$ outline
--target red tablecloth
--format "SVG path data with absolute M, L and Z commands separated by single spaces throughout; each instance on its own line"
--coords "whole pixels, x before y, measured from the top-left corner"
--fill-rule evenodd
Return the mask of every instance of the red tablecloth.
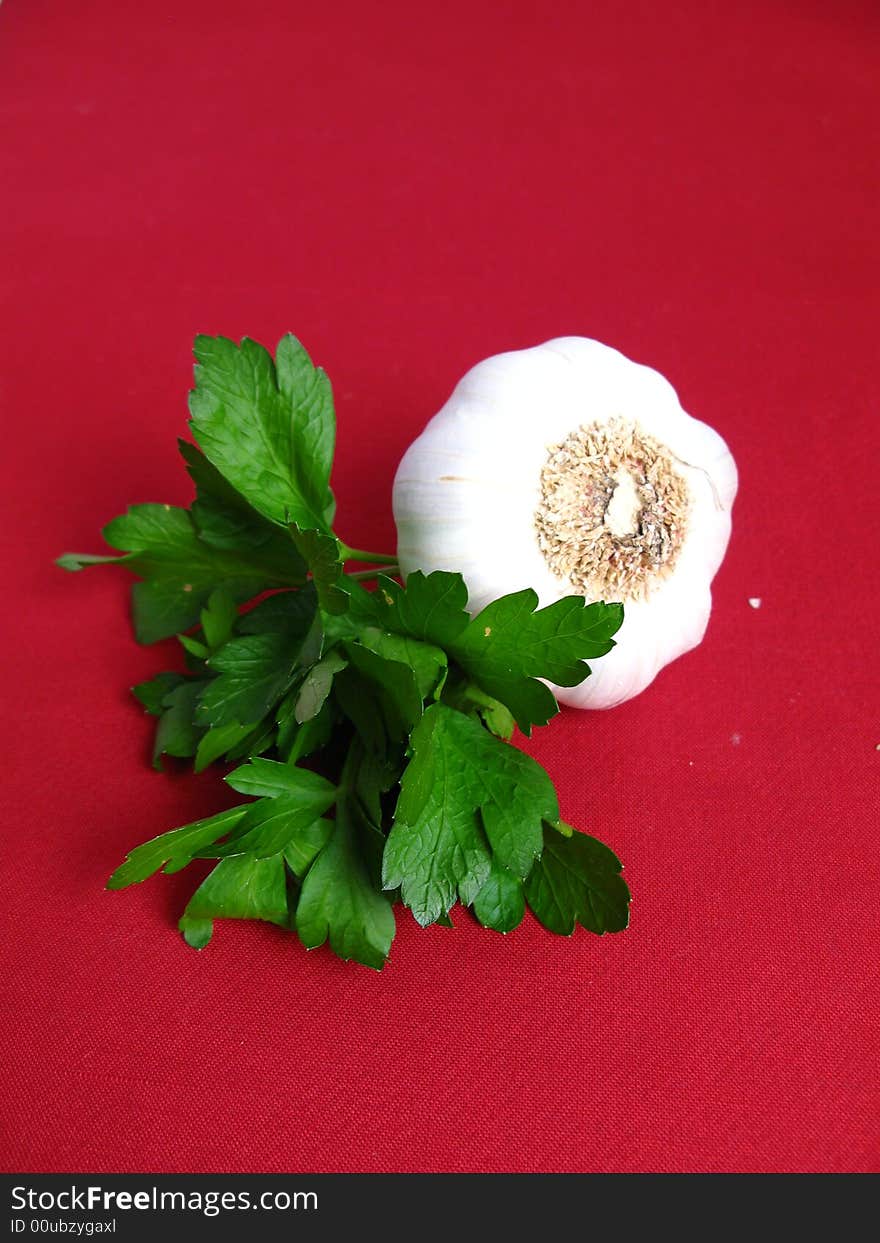
M 5 662 L 3 681 L 4 1167 L 30 1171 L 861 1171 L 877 1166 L 878 717 L 876 27 L 869 3 L 486 3 L 308 5 L 277 0 L 148 5 L 7 0 L 0 12 L 0 273 Z M 189 872 L 112 895 L 101 886 L 128 846 L 231 800 L 216 773 L 155 775 L 147 763 L 149 727 L 126 688 L 167 663 L 175 645 L 139 650 L 129 636 L 124 575 L 108 571 L 68 578 L 50 564 L 62 549 L 99 549 L 98 527 L 132 500 L 189 500 L 173 440 L 184 428 L 194 332 L 246 333 L 269 343 L 291 328 L 334 378 L 341 435 L 335 480 L 344 538 L 365 547 L 392 545 L 390 485 L 400 453 L 475 360 L 562 334 L 594 335 L 670 376 L 687 408 L 721 430 L 741 466 L 741 490 L 707 639 L 634 702 L 600 715 L 567 711 L 527 745 L 557 780 L 565 815 L 621 854 L 634 895 L 632 928 L 621 937 L 556 939 L 531 920 L 505 939 L 460 916 L 454 930 L 420 930 L 404 912 L 389 967 L 381 975 L 311 952 L 271 926 L 224 924 L 201 955 L 185 947 L 173 924 L 193 883 Z

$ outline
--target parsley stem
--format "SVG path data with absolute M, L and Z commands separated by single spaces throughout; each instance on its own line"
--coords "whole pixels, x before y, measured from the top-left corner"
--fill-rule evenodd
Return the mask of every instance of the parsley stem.
M 388 574 L 394 576 L 400 573 L 399 566 L 395 563 L 382 570 L 378 569 L 372 569 L 357 571 L 348 574 L 347 577 L 356 581 L 361 581 L 375 578 L 381 573 Z
M 397 565 L 397 557 L 393 555 L 386 555 L 352 548 L 339 540 L 340 554 L 343 561 L 353 560 L 384 565 Z

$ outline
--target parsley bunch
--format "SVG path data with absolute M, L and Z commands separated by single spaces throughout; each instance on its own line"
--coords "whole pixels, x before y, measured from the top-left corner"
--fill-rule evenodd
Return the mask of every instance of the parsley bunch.
M 163 504 L 135 505 L 102 532 L 118 556 L 63 555 L 58 563 L 69 571 L 100 563 L 123 564 L 140 579 L 133 587 L 133 617 L 137 639 L 146 644 L 177 635 L 184 650 L 185 671 L 165 672 L 133 689 L 156 723 L 154 756 L 192 757 L 196 772 L 218 760 L 238 764 L 224 779 L 248 801 L 137 846 L 108 880 L 114 890 L 206 858 L 218 862 L 187 904 L 179 925 L 190 946 L 206 946 L 216 918 L 260 919 L 294 930 L 309 949 L 328 941 L 335 954 L 377 969 L 386 962 L 395 930 L 394 904 L 403 902 L 421 925 L 448 923 L 457 899 L 486 927 L 506 933 L 520 924 L 527 904 L 547 929 L 569 936 L 578 924 L 599 934 L 627 926 L 629 894 L 616 857 L 606 846 L 562 823 L 553 783 L 538 762 L 509 744 L 516 724 L 526 734 L 559 711 L 545 682 L 574 686 L 590 673 L 585 661 L 610 651 L 623 607 L 569 596 L 541 610 L 531 589 L 504 596 L 471 619 L 462 576 L 448 572 L 413 573 L 402 587 L 393 558 L 348 548 L 332 530 L 336 505 L 329 484 L 336 423 L 330 383 L 294 336 L 286 335 L 273 356 L 255 341 L 198 336 L 190 428 L 197 443 L 179 442 L 197 497 L 187 510 Z M 350 561 L 389 567 L 346 573 Z

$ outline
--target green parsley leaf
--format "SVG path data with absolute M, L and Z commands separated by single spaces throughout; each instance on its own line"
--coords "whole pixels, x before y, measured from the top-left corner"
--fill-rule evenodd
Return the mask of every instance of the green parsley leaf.
M 318 530 L 302 528 L 292 523 L 289 528 L 292 541 L 312 576 L 321 608 L 332 614 L 344 613 L 349 605 L 349 595 L 339 586 L 343 573 L 343 565 L 338 542 L 335 537 Z
M 325 702 L 315 717 L 303 723 L 296 722 L 295 710 L 299 692 L 295 690 L 282 700 L 277 709 L 278 732 L 277 737 L 277 748 L 281 759 L 293 764 L 319 751 L 330 741 L 338 715 L 330 701 Z
M 337 674 L 337 687 L 343 690 L 352 686 L 370 711 L 376 711 L 388 737 L 392 743 L 404 742 L 422 713 L 422 703 L 414 670 L 400 661 L 389 659 L 358 643 L 350 643 L 343 645 L 349 668 Z M 356 726 L 364 720 L 361 712 L 353 719 Z M 351 706 L 350 697 L 345 701 Z
M 461 681 L 444 689 L 443 700 L 451 707 L 463 712 L 477 715 L 489 731 L 508 742 L 512 738 L 515 727 L 514 718 L 505 705 L 488 695 L 475 684 L 465 681 Z
M 410 667 L 415 677 L 418 693 L 422 699 L 437 698 L 445 681 L 447 669 L 447 658 L 445 652 L 433 645 L 402 635 L 386 633 L 374 627 L 368 627 L 359 631 L 357 642 L 379 656 Z
M 161 869 L 168 873 L 179 871 L 202 851 L 212 845 L 235 827 L 249 809 L 248 805 L 242 805 L 167 832 L 137 847 L 128 854 L 125 860 L 107 881 L 107 889 L 120 889 L 143 881 Z
M 154 678 L 138 684 L 132 688 L 132 692 L 141 703 L 149 714 L 157 717 L 161 716 L 165 708 L 165 700 L 170 691 L 182 684 L 186 680 L 181 674 L 170 672 L 158 673 Z
M 315 718 L 325 703 L 330 693 L 335 675 L 348 666 L 347 662 L 338 651 L 332 650 L 309 670 L 300 688 L 294 704 L 294 714 L 297 723 L 302 724 Z
M 243 725 L 233 722 L 228 724 L 209 728 L 199 740 L 194 759 L 194 770 L 197 774 L 227 753 L 243 740 L 254 735 L 251 725 Z
M 196 445 L 182 438 L 178 438 L 178 448 L 190 477 L 195 485 L 198 502 L 209 502 L 238 514 L 240 519 L 246 518 L 260 525 L 264 533 L 276 533 L 276 527 L 256 511 Z M 222 541 L 218 546 L 224 546 Z
M 284 926 L 288 921 L 288 907 L 285 865 L 283 856 L 278 854 L 272 857 L 261 859 L 243 856 L 222 859 L 194 893 L 179 922 L 179 927 L 189 945 L 198 949 L 204 948 L 211 939 L 214 918 L 256 919 Z
M 460 574 L 436 571 L 427 576 L 417 570 L 408 576 L 405 588 L 386 576 L 380 576 L 372 600 L 377 624 L 384 629 L 400 635 L 409 635 L 449 651 L 453 643 L 466 629 L 470 620 L 466 610 L 468 597 L 466 586 Z
M 296 586 L 306 582 L 306 569 L 288 533 L 261 515 L 234 489 L 196 446 L 180 439 L 179 447 L 190 475 L 196 485 L 197 497 L 190 508 L 191 517 L 200 539 L 208 545 L 244 557 L 269 580 Z
M 630 890 L 621 876 L 621 863 L 609 848 L 594 838 L 576 831 L 562 837 L 553 827 L 545 826 L 543 854 L 526 881 L 525 895 L 531 909 L 543 925 L 553 932 L 562 935 L 571 935 L 577 923 L 597 934 L 620 931 L 628 927 Z
M 370 830 L 364 835 L 374 869 L 374 880 L 377 888 L 381 890 L 381 865 L 386 835 L 382 828 L 383 822 L 383 796 L 398 783 L 404 761 L 402 755 L 397 761 L 370 751 L 356 742 L 349 751 L 346 770 L 349 781 L 348 786 L 365 818 L 365 827 Z
M 319 803 L 326 798 L 322 811 L 333 802 L 335 787 L 319 775 L 305 769 L 264 758 L 256 758 L 227 774 L 225 780 L 237 792 L 252 796 L 273 798 L 289 794 L 295 794 L 314 799 Z
M 249 807 L 227 842 L 217 849 L 220 856 L 248 853 L 261 858 L 285 850 L 311 828 L 337 798 L 337 788 L 319 776 L 306 770 L 278 764 L 277 769 L 288 768 L 291 775 L 288 789 L 259 799 Z M 252 764 L 268 764 L 272 762 L 256 760 Z
M 386 888 L 401 887 L 402 897 L 420 924 L 429 924 L 452 907 L 457 894 L 465 905 L 473 901 L 488 880 L 493 861 L 522 879 L 542 849 L 542 820 L 558 818 L 558 805 L 550 778 L 534 760 L 486 732 L 476 720 L 438 703 L 429 707 L 411 736 L 412 757 L 404 772 L 394 822 L 384 851 L 383 882 Z
M 537 611 L 538 597 L 530 588 L 504 597 L 488 605 L 474 620 L 466 614 L 467 590 L 460 575 L 438 570 L 426 576 L 417 571 L 408 577 L 405 589 L 385 577 L 380 578 L 375 597 L 375 614 L 379 624 L 386 630 L 424 640 L 445 649 L 486 694 L 508 707 L 522 730 L 528 734 L 533 724 L 545 724 L 559 709 L 549 688 L 535 679 L 542 677 L 562 685 L 575 685 L 590 673 L 584 659 L 605 654 L 613 645 L 612 637 L 622 622 L 622 605 L 588 604 L 580 597 L 568 597 Z
M 207 648 L 212 652 L 221 647 L 232 637 L 234 626 L 238 616 L 234 598 L 224 588 L 219 588 L 210 594 L 206 607 L 201 611 L 200 620 Z
M 154 738 L 153 765 L 157 770 L 161 770 L 161 756 L 168 755 L 179 759 L 195 755 L 203 731 L 194 721 L 197 701 L 207 684 L 203 681 L 182 681 L 166 694 Z
M 271 713 L 248 734 L 225 753 L 225 757 L 228 762 L 236 762 L 246 758 L 262 756 L 276 746 L 277 738 L 277 730 Z
M 333 500 L 329 485 L 335 438 L 335 420 L 330 383 L 323 370 L 314 368 L 303 346 L 289 334 L 278 345 L 275 362 L 265 348 L 245 337 L 238 346 L 228 338 L 200 336 L 195 341 L 195 388 L 190 396 L 191 427 L 205 455 L 252 507 L 279 525 L 292 521 L 304 529 L 322 529 L 332 515 Z
M 296 930 L 307 948 L 328 942 L 335 953 L 378 969 L 386 961 L 395 931 L 393 903 L 403 900 L 420 923 L 451 925 L 448 911 L 460 899 L 485 927 L 508 933 L 521 922 L 527 902 L 547 928 L 569 935 L 579 923 L 600 933 L 626 927 L 629 895 L 616 858 L 604 845 L 562 824 L 552 783 L 538 763 L 508 743 L 517 724 L 527 733 L 559 711 L 548 684 L 575 685 L 590 673 L 586 662 L 609 652 L 622 617 L 622 606 L 567 598 L 542 609 L 533 590 L 518 591 L 469 616 L 466 584 L 460 574 L 413 572 L 404 586 L 377 571 L 375 592 L 362 586 L 374 571 L 345 574 L 346 561 L 394 565 L 394 558 L 349 547 L 331 529 L 335 506 L 329 484 L 336 427 L 329 381 L 294 337 L 287 335 L 273 356 L 253 340 L 198 337 L 190 426 L 199 443 L 179 443 L 197 494 L 189 510 L 158 504 L 135 505 L 104 529 L 118 556 L 64 554 L 58 564 L 72 571 L 94 564 L 121 563 L 139 578 L 132 595 L 136 635 L 142 643 L 178 635 L 186 673 L 162 673 L 134 687 L 135 696 L 157 720 L 154 756 L 192 757 L 196 772 L 221 759 L 237 764 L 227 784 L 255 800 L 170 832 L 136 847 L 107 882 L 111 889 L 139 882 L 156 871 L 176 872 L 197 858 L 219 861 L 191 898 L 179 924 L 190 946 L 207 945 L 216 918 L 255 918 Z M 298 764 L 320 752 L 322 776 Z
M 346 611 L 335 614 L 328 614 L 325 618 L 325 633 L 329 644 L 336 643 L 346 639 L 358 639 L 363 629 L 377 626 L 377 593 L 366 590 L 360 581 L 344 573 L 338 584 L 339 588 L 347 597 Z
M 584 659 L 604 655 L 615 645 L 611 637 L 623 623 L 622 605 L 599 603 L 588 605 L 580 596 L 565 597 L 538 611 L 538 595 L 530 588 L 503 597 L 487 605 L 449 649 L 471 678 L 493 697 L 508 706 L 523 731 L 528 734 L 533 724 L 545 724 L 559 709 L 549 688 L 534 679 L 541 676 L 562 686 L 574 686 L 590 674 Z
M 525 902 L 522 882 L 512 874 L 493 863 L 488 879 L 479 892 L 473 902 L 473 910 L 478 919 L 484 926 L 503 933 L 511 931 L 521 923 L 525 910 Z
M 198 662 L 205 662 L 210 654 L 209 648 L 204 644 L 190 636 L 186 635 L 178 635 L 177 638 L 184 650 Z
M 230 641 L 211 659 L 211 668 L 221 674 L 206 686 L 197 711 L 199 722 L 215 725 L 236 724 L 252 725 L 259 721 L 282 695 L 292 680 L 297 660 L 297 653 L 282 634 L 269 633 L 244 637 Z
M 360 839 L 365 829 L 363 816 L 354 797 L 347 795 L 339 801 L 331 838 L 305 876 L 296 912 L 296 927 L 302 943 L 309 949 L 319 946 L 329 939 L 332 951 L 343 960 L 351 959 L 378 970 L 386 961 L 395 932 L 395 919 L 389 899 L 377 890 L 371 878 Z
M 320 819 L 305 827 L 289 841 L 283 852 L 285 860 L 297 878 L 302 879 L 313 861 L 326 845 L 332 835 L 334 827 L 333 821 L 326 819 Z
M 212 547 L 200 539 L 188 511 L 159 503 L 131 506 L 126 514 L 111 521 L 104 529 L 103 534 L 108 543 L 128 554 L 116 560 L 144 580 L 133 587 L 132 596 L 136 638 L 143 643 L 151 643 L 188 629 L 200 620 L 200 612 L 211 594 L 221 584 L 234 600 L 246 600 L 268 587 L 285 585 L 289 580 L 264 570 L 239 553 Z
M 226 643 L 208 661 L 209 668 L 220 674 L 205 687 L 195 717 L 201 724 L 222 725 L 231 723 L 256 724 L 279 701 L 291 684 L 298 669 L 310 667 L 320 654 L 321 632 L 314 589 L 309 584 L 300 591 L 284 593 L 271 597 L 240 620 L 240 628 L 245 634 Z

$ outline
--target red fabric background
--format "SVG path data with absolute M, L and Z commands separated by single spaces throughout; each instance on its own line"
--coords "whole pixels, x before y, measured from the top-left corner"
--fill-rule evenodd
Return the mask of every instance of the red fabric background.
M 0 12 L 0 333 L 6 665 L 3 681 L 4 1167 L 30 1171 L 862 1171 L 877 1167 L 878 767 L 876 10 L 868 2 L 734 2 L 379 5 L 202 0 L 162 5 L 7 0 Z M 707 640 L 635 701 L 604 715 L 566 712 L 528 745 L 557 781 L 565 815 L 618 850 L 634 893 L 632 929 L 621 937 L 554 939 L 532 920 L 503 940 L 460 915 L 455 930 L 420 930 L 403 914 L 390 965 L 381 976 L 312 952 L 269 926 L 222 924 L 204 954 L 186 949 L 173 926 L 193 882 L 189 872 L 116 895 L 101 888 L 127 846 L 232 801 L 216 774 L 155 776 L 147 762 L 149 727 L 126 688 L 166 664 L 173 650 L 137 649 L 127 628 L 124 575 L 100 571 L 69 578 L 50 564 L 62 549 L 99 550 L 98 527 L 131 501 L 189 499 L 173 440 L 183 429 L 195 331 L 275 339 L 295 330 L 334 379 L 341 436 L 335 479 L 344 538 L 367 547 L 393 545 L 389 489 L 398 457 L 467 367 L 484 356 L 570 332 L 598 337 L 669 375 L 687 407 L 726 436 L 741 467 L 741 491 Z

